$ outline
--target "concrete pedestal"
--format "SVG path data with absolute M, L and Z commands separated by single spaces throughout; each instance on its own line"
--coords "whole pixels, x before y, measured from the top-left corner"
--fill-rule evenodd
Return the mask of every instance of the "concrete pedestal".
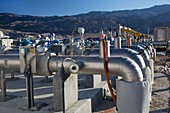
M 132 82 L 127 82 L 119 80 L 116 81 L 117 93 L 117 101 L 118 113 L 149 113 L 149 108 L 150 104 L 149 100 L 150 94 L 150 86 L 148 81 Z
M 64 82 L 61 77 L 62 76 L 60 72 L 58 72 L 55 76 L 54 74 L 53 83 L 53 90 L 54 98 L 53 96 L 54 102 L 54 111 L 58 111 L 57 112 L 61 111 L 65 111 L 74 104 L 78 101 L 78 85 L 77 74 L 70 74 L 70 75 Z
M 0 71 L 0 91 L 1 89 L 0 98 L 0 102 L 4 102 L 10 100 L 14 98 L 16 98 L 16 96 L 8 95 L 6 93 L 6 82 L 5 75 L 5 71 Z
M 155 83 L 154 82 L 154 60 L 152 59 L 150 60 L 151 66 L 151 84 Z
M 95 74 L 91 75 L 86 75 L 86 87 L 89 88 L 94 88 L 100 83 L 101 83 L 102 78 L 101 75 Z
M 83 99 L 81 100 L 80 100 L 77 102 L 67 110 L 66 109 L 66 113 L 92 113 L 91 103 L 91 99 Z

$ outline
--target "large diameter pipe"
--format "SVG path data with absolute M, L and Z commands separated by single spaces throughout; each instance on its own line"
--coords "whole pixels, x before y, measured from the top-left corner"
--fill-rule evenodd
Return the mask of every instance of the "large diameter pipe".
M 36 58 L 36 73 L 33 74 L 42 73 L 39 75 L 48 76 L 53 75 L 47 70 L 49 70 L 48 67 L 49 58 L 54 55 L 55 55 L 55 54 L 48 52 L 44 53 L 41 53 L 36 55 L 36 57 L 33 57 L 32 60 L 33 62 L 34 60 L 33 59 Z
M 20 64 L 19 55 L 0 55 L 0 70 L 4 70 L 7 69 L 12 70 L 16 72 L 19 72 L 20 70 Z
M 126 48 L 118 49 L 112 49 L 114 48 L 110 49 L 110 56 L 113 57 L 127 57 L 132 59 L 138 64 L 141 69 L 142 67 L 142 69 L 146 67 L 145 63 L 141 55 L 137 55 L 139 54 L 134 50 Z M 94 56 L 95 55 L 99 55 L 99 49 L 98 49 L 94 48 L 96 49 L 91 50 L 90 54 L 88 54 Z M 88 53 L 90 51 L 87 50 L 86 52 Z
M 149 68 L 151 69 L 151 79 L 152 77 L 151 83 L 153 83 L 154 73 L 154 67 L 153 58 L 152 60 L 151 56 L 149 56 L 148 52 L 142 47 L 139 45 L 137 46 L 132 47 L 135 48 L 133 49 L 139 52 L 142 51 L 144 51 L 141 55 L 144 57 L 146 65 L 150 67 Z
M 138 45 L 136 46 L 131 46 L 131 49 L 133 49 L 139 53 L 142 52 L 144 53 L 141 53 L 142 58 L 143 57 L 146 64 L 146 65 L 150 67 L 150 61 L 149 63 L 150 57 L 146 50 L 144 50 L 144 48 Z
M 108 66 L 109 74 L 113 76 L 120 76 L 126 81 L 143 81 L 143 76 L 142 72 L 140 68 L 136 62 L 129 58 L 119 57 L 109 57 L 108 60 Z M 76 56 L 78 57 L 73 57 L 74 60 L 78 62 L 82 62 L 83 63 L 83 67 L 79 71 L 78 73 L 83 74 L 104 74 L 103 59 L 99 57 L 88 57 L 82 56 L 80 57 Z M 64 68 L 67 73 L 72 73 L 68 70 L 70 70 L 70 66 L 74 64 L 73 63 L 72 60 L 64 60 L 69 56 L 57 56 L 59 57 L 52 56 L 51 58 L 50 56 L 48 67 L 50 72 L 57 72 L 63 65 L 64 67 Z
M 146 80 L 150 81 L 150 78 L 148 78 L 152 76 L 148 76 L 148 74 L 144 71 L 146 71 L 146 67 L 149 66 L 150 66 L 149 60 L 144 59 L 141 55 L 139 55 L 137 54 L 139 53 L 134 50 L 126 48 L 118 49 L 113 49 L 113 48 L 109 51 L 111 51 L 111 56 L 114 57 L 125 57 L 133 59 L 139 66 L 141 69 L 144 76 L 145 79 L 146 77 Z M 99 51 L 98 49 L 94 49 L 94 51 L 93 49 L 90 55 L 96 55 L 100 52 Z M 149 55 L 148 57 L 147 53 L 145 53 L 147 58 L 149 59 Z M 144 64 L 148 63 L 147 64 L 147 65 Z M 150 73 L 152 72 L 150 71 L 149 71 Z

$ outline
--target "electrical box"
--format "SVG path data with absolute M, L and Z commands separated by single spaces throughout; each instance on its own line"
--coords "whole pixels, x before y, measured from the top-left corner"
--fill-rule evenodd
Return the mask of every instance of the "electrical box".
M 31 73 L 36 73 L 36 56 L 34 55 L 36 55 L 35 51 L 35 47 L 31 46 L 21 46 L 19 47 L 20 61 L 20 72 L 23 73 L 24 73 L 24 71 L 26 67 L 27 66 L 31 65 Z

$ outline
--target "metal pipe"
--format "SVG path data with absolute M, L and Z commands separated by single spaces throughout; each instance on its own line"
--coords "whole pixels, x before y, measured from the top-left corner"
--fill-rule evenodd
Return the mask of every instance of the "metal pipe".
M 12 70 L 16 72 L 19 72 L 20 70 L 20 64 L 19 55 L 9 55 L 5 54 L 7 55 L 0 55 L 0 70 L 3 70 L 8 69 Z
M 114 47 L 117 48 L 119 48 L 120 50 L 121 46 L 121 37 L 115 37 L 114 40 L 115 44 L 114 42 Z
M 146 66 L 145 63 L 145 62 L 141 55 L 139 55 L 137 54 L 139 53 L 134 50 L 126 48 L 118 49 L 113 49 L 113 48 L 109 51 L 111 51 L 111 56 L 114 57 L 125 57 L 133 59 L 139 66 L 141 68 L 144 78 L 146 78 L 146 80 L 149 80 L 150 82 L 150 79 L 147 79 L 151 76 L 148 77 L 148 75 L 149 74 L 145 73 L 147 64 Z M 94 49 L 91 53 L 90 55 L 98 55 L 96 54 L 100 52 L 98 52 L 99 50 L 98 49 Z
M 145 51 L 141 54 L 144 58 L 145 62 L 148 67 L 149 65 L 149 67 L 151 71 L 151 83 L 153 83 L 154 79 L 154 66 L 153 59 L 150 58 L 152 57 L 148 55 L 148 51 L 147 53 L 146 50 L 142 47 L 139 45 L 137 46 L 135 46 L 134 49 L 139 52 L 141 51 Z
M 6 85 L 5 74 L 4 70 L 0 70 L 0 81 L 1 93 L 1 97 L 5 97 L 6 95 Z
M 34 61 L 34 58 L 36 58 L 36 73 L 34 73 L 32 74 L 41 73 L 40 75 L 47 76 L 49 76 L 53 74 L 49 73 L 48 68 L 48 64 L 50 56 L 56 55 L 49 52 L 45 52 L 47 53 L 42 53 L 35 55 L 37 56 L 32 58 L 32 61 Z
M 131 46 L 131 50 L 132 49 L 138 52 L 138 53 L 142 51 L 144 52 L 140 54 L 142 55 L 140 56 L 142 56 L 144 60 L 146 65 L 150 67 L 150 61 L 149 63 L 150 57 L 146 50 L 144 50 L 144 48 L 138 45 L 136 46 Z
M 106 44 L 105 44 L 106 45 L 106 55 L 107 57 L 110 57 L 110 41 L 107 41 L 105 42 Z M 102 45 L 102 41 L 100 41 L 100 47 L 98 51 L 98 54 L 97 55 L 100 55 L 101 58 L 103 58 L 103 45 Z M 89 50 L 88 53 L 89 53 L 89 51 L 91 51 L 91 49 L 90 50 L 88 49 Z M 90 53 L 89 55 L 91 55 L 91 52 Z M 97 50 L 97 49 L 94 49 Z M 93 50 L 92 50 L 93 53 Z M 86 52 L 88 52 L 86 51 Z
M 134 50 L 126 48 L 118 49 L 112 49 L 114 48 L 110 49 L 110 56 L 113 57 L 127 57 L 132 59 L 138 64 L 141 69 L 142 67 L 142 69 L 146 67 L 145 63 L 141 55 L 137 55 L 138 53 Z M 90 55 L 95 56 L 93 55 L 98 55 L 99 53 L 99 49 L 96 49 L 96 48 L 92 50 L 90 54 Z M 87 50 L 86 49 L 85 55 L 86 53 L 86 52 L 89 53 L 89 51 Z
M 109 73 L 110 75 L 115 74 L 112 76 L 122 76 L 122 78 L 126 81 L 143 81 L 143 76 L 142 72 L 140 68 L 136 62 L 129 58 L 117 57 L 111 57 L 109 58 L 108 59 L 108 65 Z M 103 59 L 99 57 L 90 57 L 80 56 L 82 57 L 77 56 L 72 58 L 76 61 L 81 62 L 82 62 L 84 66 L 83 67 L 78 73 L 83 74 L 104 74 Z M 48 67 L 50 72 L 56 72 L 60 69 L 63 64 L 65 69 L 67 73 L 71 73 L 69 70 L 70 66 L 72 63 L 72 61 L 67 61 L 69 60 L 64 61 L 66 57 L 67 58 L 69 57 L 67 56 L 51 56 L 49 60 Z M 41 74 L 40 72 L 39 74 Z
M 131 38 L 132 37 L 128 36 L 126 42 L 127 40 L 127 46 L 129 49 L 132 44 L 131 39 Z

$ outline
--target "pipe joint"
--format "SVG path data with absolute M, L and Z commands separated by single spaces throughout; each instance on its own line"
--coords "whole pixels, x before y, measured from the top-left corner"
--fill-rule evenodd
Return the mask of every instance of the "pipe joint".
M 69 73 L 73 73 L 74 74 L 79 72 L 83 67 L 83 62 L 79 61 L 77 63 L 74 59 L 70 58 L 66 58 L 63 60 L 63 64 L 65 72 Z
M 70 72 L 73 73 L 78 73 L 83 67 L 83 62 L 75 62 L 74 64 L 70 65 Z

